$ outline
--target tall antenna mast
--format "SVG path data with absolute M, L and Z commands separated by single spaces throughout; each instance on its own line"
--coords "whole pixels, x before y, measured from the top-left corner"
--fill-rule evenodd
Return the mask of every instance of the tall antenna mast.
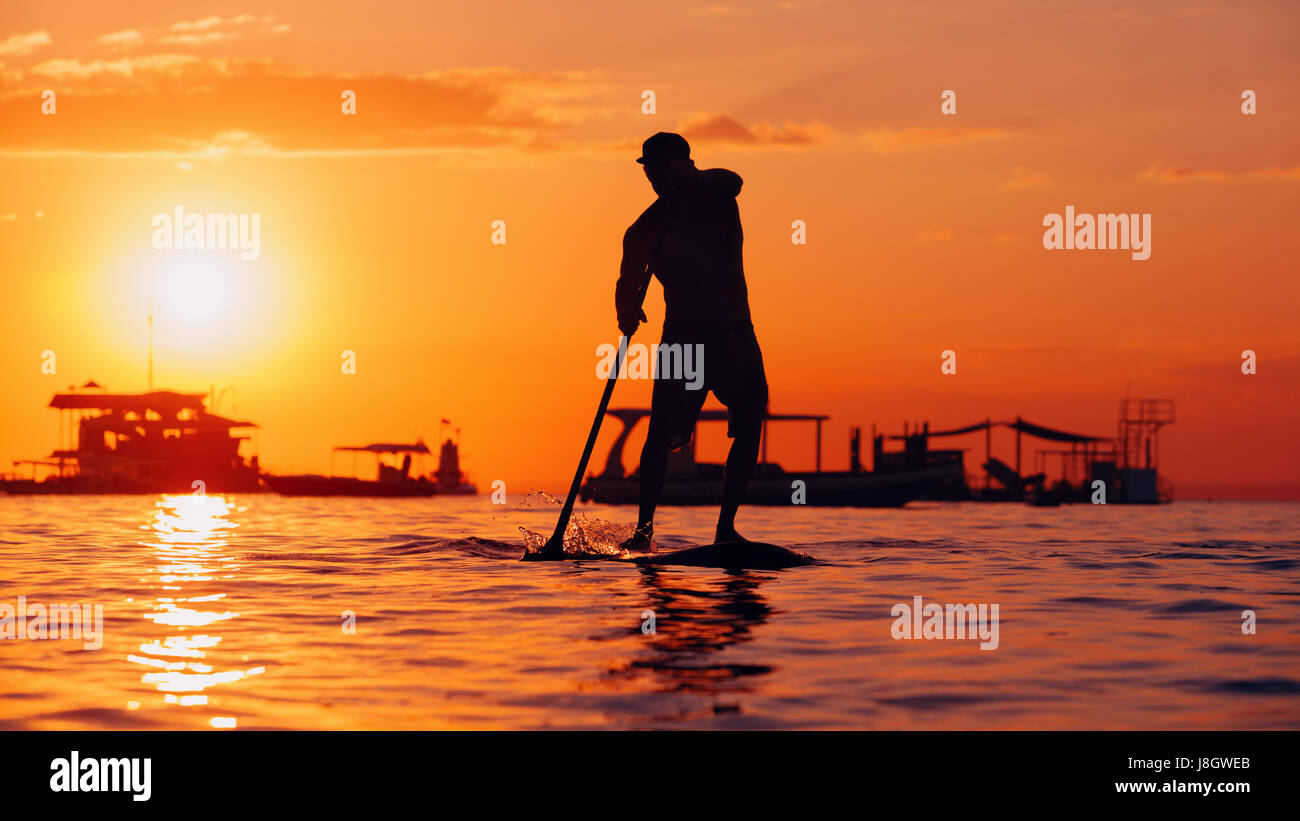
M 148 319 L 148 391 L 153 392 L 153 297 L 149 300 Z

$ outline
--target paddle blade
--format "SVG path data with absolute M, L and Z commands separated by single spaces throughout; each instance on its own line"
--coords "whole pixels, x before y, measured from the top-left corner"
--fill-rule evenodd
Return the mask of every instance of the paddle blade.
M 523 560 L 559 560 L 564 558 L 563 536 L 566 530 L 593 449 L 616 382 L 618 378 L 622 361 L 626 353 L 630 334 L 620 337 L 619 347 L 610 373 L 606 381 L 605 387 L 586 442 L 571 484 L 568 496 L 560 513 L 554 533 L 540 552 L 536 554 L 524 553 Z
M 560 560 L 565 559 L 562 533 L 557 533 L 550 538 L 540 551 L 534 552 L 525 552 L 521 559 L 523 561 L 537 561 Z

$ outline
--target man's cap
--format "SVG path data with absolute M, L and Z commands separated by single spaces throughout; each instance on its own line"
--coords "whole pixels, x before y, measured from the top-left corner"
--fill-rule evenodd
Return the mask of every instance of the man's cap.
M 690 158 L 690 147 L 686 140 L 679 134 L 668 132 L 658 132 L 644 141 L 642 148 L 642 156 L 636 160 L 641 164 L 658 164 L 675 160 L 685 160 Z

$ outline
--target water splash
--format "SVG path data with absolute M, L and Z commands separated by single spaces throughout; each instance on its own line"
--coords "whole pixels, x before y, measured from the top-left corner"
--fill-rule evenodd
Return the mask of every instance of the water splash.
M 634 529 L 633 525 L 620 525 L 576 511 L 569 520 L 563 539 L 565 556 L 626 559 L 639 554 L 621 548 L 620 544 L 631 537 Z M 520 526 L 519 530 L 523 537 L 526 555 L 540 552 L 550 535 L 537 533 Z M 556 505 L 561 505 L 562 501 L 542 491 L 531 491 L 529 498 L 536 496 Z

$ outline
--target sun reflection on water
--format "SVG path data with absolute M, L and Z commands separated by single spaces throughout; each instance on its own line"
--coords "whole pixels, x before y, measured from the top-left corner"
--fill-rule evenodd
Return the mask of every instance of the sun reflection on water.
M 241 510 L 232 500 L 220 495 L 164 495 L 156 502 L 152 518 L 141 527 L 151 539 L 140 544 L 152 550 L 157 561 L 155 587 L 160 592 L 141 616 L 159 627 L 180 629 L 181 635 L 164 635 L 138 646 L 140 653 L 127 655 L 129 661 L 147 668 L 140 679 L 164 694 L 163 704 L 184 707 L 212 707 L 205 691 L 265 672 L 265 668 L 215 670 L 208 657 L 224 640 L 215 630 L 239 618 L 239 613 L 222 606 L 228 594 L 221 590 L 241 568 L 227 551 L 238 523 L 232 517 Z M 232 728 L 238 724 L 235 716 L 212 716 L 203 723 L 213 728 Z

